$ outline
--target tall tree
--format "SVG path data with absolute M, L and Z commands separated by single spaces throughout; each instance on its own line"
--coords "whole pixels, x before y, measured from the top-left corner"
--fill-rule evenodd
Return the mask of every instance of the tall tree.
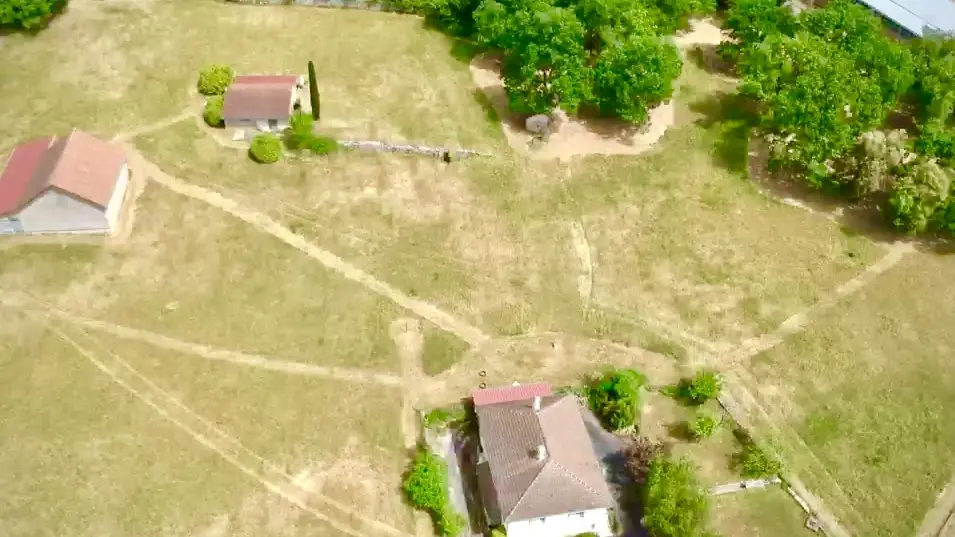
M 706 526 L 709 514 L 709 502 L 706 492 L 701 488 L 693 465 L 686 459 L 671 459 L 663 455 L 658 455 L 651 463 L 643 493 L 644 516 L 643 525 L 653 537 L 699 537 L 707 534 Z
M 726 25 L 729 29 L 730 39 L 723 41 L 720 45 L 720 52 L 732 59 L 737 59 L 749 49 L 760 44 L 763 40 L 772 35 L 793 35 L 797 24 L 795 15 L 789 7 L 779 5 L 777 0 L 735 0 L 731 4 L 726 14 Z
M 644 123 L 648 118 L 649 108 L 671 97 L 673 93 L 673 83 L 682 70 L 682 60 L 676 46 L 664 38 L 653 36 L 640 36 L 634 35 L 624 41 L 614 42 L 602 50 L 593 69 L 593 91 L 595 103 L 603 114 L 622 118 L 637 124 Z
M 310 60 L 308 64 L 309 87 L 312 116 L 314 120 L 320 120 L 320 98 L 315 71 L 314 63 Z

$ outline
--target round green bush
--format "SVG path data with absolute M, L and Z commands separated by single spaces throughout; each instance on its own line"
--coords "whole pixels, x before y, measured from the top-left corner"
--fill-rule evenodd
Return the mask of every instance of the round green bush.
M 269 134 L 260 134 L 253 139 L 249 151 L 250 157 L 255 161 L 261 163 L 272 163 L 276 162 L 280 159 L 282 151 L 281 141 L 275 135 Z
M 719 427 L 721 421 L 719 416 L 712 412 L 707 410 L 699 410 L 692 421 L 688 422 L 688 428 L 690 432 L 695 439 L 700 440 L 710 437 Z
M 696 404 L 702 404 L 711 399 L 718 397 L 722 388 L 722 379 L 716 371 L 706 370 L 700 370 L 690 379 L 684 380 L 681 389 L 683 396 Z
M 338 142 L 333 138 L 321 135 L 314 135 L 308 142 L 309 149 L 315 154 L 324 155 L 337 151 L 339 148 Z
M 204 68 L 200 71 L 197 87 L 200 94 L 207 95 L 222 95 L 234 79 L 234 72 L 232 68 L 226 65 L 215 64 Z
M 209 126 L 218 128 L 224 126 L 223 109 L 223 96 L 212 96 L 207 99 L 203 111 L 203 117 L 205 121 Z

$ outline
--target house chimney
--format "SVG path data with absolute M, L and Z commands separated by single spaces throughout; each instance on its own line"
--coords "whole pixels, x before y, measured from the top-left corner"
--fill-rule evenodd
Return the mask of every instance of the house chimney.
M 545 444 L 540 444 L 535 448 L 534 453 L 534 458 L 538 461 L 544 461 L 547 457 L 547 452 Z
M 533 400 L 533 410 L 536 412 L 540 410 L 541 404 L 541 397 L 539 396 L 535 396 Z

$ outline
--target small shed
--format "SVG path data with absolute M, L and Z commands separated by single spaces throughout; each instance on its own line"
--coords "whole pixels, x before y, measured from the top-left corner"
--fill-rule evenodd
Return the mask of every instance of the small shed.
M 68 136 L 39 138 L 17 146 L 10 155 L 0 177 L 0 234 L 29 233 L 110 233 L 116 228 L 129 180 L 129 171 L 126 157 L 120 148 L 75 129 Z
M 291 75 L 238 75 L 224 94 L 223 113 L 224 123 L 227 128 L 255 128 L 262 131 L 278 131 L 287 128 L 296 103 L 299 98 L 299 90 L 304 84 L 303 77 Z

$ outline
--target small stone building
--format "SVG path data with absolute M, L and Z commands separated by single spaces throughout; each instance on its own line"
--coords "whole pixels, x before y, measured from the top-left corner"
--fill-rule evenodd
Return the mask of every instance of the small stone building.
M 290 118 L 299 99 L 299 91 L 305 83 L 301 76 L 246 75 L 236 77 L 225 93 L 223 107 L 224 124 L 228 128 L 252 128 L 265 132 L 281 131 L 288 127 Z
M 116 228 L 129 181 L 129 171 L 126 157 L 120 148 L 75 129 L 68 136 L 39 138 L 17 146 L 10 155 L 0 177 L 0 234 L 39 233 L 111 233 Z

